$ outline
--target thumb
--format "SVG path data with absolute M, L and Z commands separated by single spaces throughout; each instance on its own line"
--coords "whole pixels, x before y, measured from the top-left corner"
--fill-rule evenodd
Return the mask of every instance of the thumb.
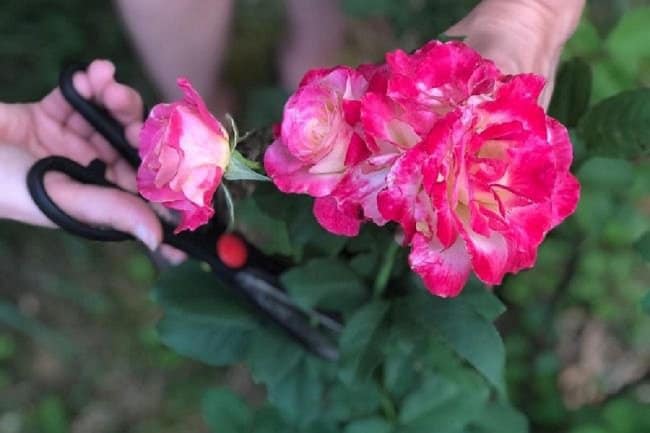
M 121 231 L 129 233 L 142 242 L 152 251 L 158 248 L 163 238 L 162 228 L 158 218 L 152 209 L 141 199 L 135 195 L 118 189 L 78 183 L 59 173 L 49 173 L 46 178 L 46 188 L 52 199 L 69 215 L 85 223 L 100 227 L 109 227 Z

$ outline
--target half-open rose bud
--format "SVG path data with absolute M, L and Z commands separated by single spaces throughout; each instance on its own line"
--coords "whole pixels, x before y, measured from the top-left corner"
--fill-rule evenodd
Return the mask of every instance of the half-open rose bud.
M 175 232 L 188 229 L 193 230 L 207 222 L 214 213 L 212 202 L 214 194 L 221 181 L 231 156 L 228 134 L 221 124 L 210 114 L 202 98 L 192 87 L 187 79 L 179 77 L 178 84 L 184 93 L 184 99 L 178 102 L 156 105 L 145 122 L 141 132 L 139 153 L 142 160 L 137 176 L 138 188 L 143 197 L 153 202 L 159 203 L 168 208 L 180 211 L 182 219 Z
M 356 130 L 359 125 L 360 100 L 369 85 L 366 78 L 359 72 L 351 68 L 342 66 L 330 69 L 321 69 L 310 71 L 305 77 L 296 93 L 290 97 L 285 106 L 279 136 L 265 153 L 264 163 L 267 173 L 281 191 L 289 193 L 305 193 L 315 197 L 323 197 L 329 195 L 345 175 L 346 171 L 369 154 L 366 143 Z

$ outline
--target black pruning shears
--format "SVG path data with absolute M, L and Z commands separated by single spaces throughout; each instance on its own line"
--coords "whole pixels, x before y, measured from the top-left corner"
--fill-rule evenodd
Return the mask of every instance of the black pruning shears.
M 338 359 L 337 338 L 342 329 L 341 323 L 325 313 L 300 307 L 288 296 L 279 283 L 277 261 L 261 253 L 237 233 L 228 233 L 228 236 L 237 236 L 247 250 L 248 260 L 243 266 L 236 268 L 230 267 L 219 258 L 215 246 L 220 237 L 225 234 L 225 226 L 215 218 L 206 226 L 194 232 L 184 232 L 174 235 L 174 226 L 159 216 L 163 229 L 165 243 L 185 252 L 194 259 L 207 263 L 216 277 L 251 304 L 258 311 L 278 325 L 292 337 L 313 353 L 327 360 Z M 27 179 L 28 188 L 35 203 L 48 218 L 62 229 L 87 239 L 102 241 L 116 241 L 135 240 L 130 234 L 112 229 L 94 227 L 79 221 L 65 213 L 49 196 L 44 184 L 44 178 L 48 172 L 60 172 L 79 182 L 111 188 L 120 188 L 105 178 L 106 163 L 98 159 L 92 161 L 87 167 L 61 156 L 50 156 L 36 162 L 30 169 Z M 141 162 L 138 153 L 126 140 L 123 128 L 107 111 L 82 97 L 73 86 L 73 75 L 78 71 L 85 70 L 87 65 L 79 64 L 67 68 L 61 73 L 59 85 L 66 100 L 78 112 L 109 142 L 132 167 L 137 168 Z

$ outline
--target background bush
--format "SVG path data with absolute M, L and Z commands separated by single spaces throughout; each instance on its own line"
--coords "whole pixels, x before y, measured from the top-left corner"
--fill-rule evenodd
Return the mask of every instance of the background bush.
M 175 293 L 191 282 L 200 301 L 203 272 L 190 264 L 164 277 L 155 290 L 158 306 L 147 297 L 156 277 L 143 252 L 131 245 L 95 245 L 58 233 L 1 222 L 0 230 L 0 432 L 61 432 L 290 431 L 285 423 L 306 426 L 324 415 L 350 433 L 427 430 L 433 418 L 439 431 L 495 432 L 524 431 L 527 421 L 502 399 L 507 389 L 512 405 L 526 415 L 532 432 L 619 433 L 650 431 L 648 364 L 650 350 L 649 291 L 650 166 L 650 94 L 650 46 L 647 39 L 650 9 L 644 1 L 604 0 L 590 2 L 589 12 L 567 48 L 550 112 L 572 127 L 576 158 L 574 169 L 584 186 L 579 211 L 544 243 L 536 269 L 508 279 L 496 292 L 500 301 L 472 285 L 457 301 L 443 302 L 429 297 L 400 301 L 367 300 L 382 258 L 361 241 L 344 244 L 331 239 L 326 250 L 315 251 L 307 243 L 296 244 L 289 234 L 276 249 L 313 260 L 284 278 L 290 289 L 308 305 L 332 301 L 314 294 L 341 293 L 342 281 L 326 281 L 319 293 L 300 291 L 313 269 L 333 269 L 358 291 L 346 300 L 348 318 L 342 367 L 338 372 L 296 349 L 282 355 L 288 365 L 285 377 L 277 374 L 277 355 L 249 349 L 276 347 L 264 339 L 283 339 L 281 335 L 263 332 L 244 310 L 225 324 L 215 312 L 228 307 L 228 298 L 215 302 L 213 289 L 208 296 L 214 330 L 228 329 L 229 345 L 218 345 L 210 352 L 187 344 L 212 327 L 192 327 L 187 314 L 198 314 Z M 106 57 L 116 61 L 121 78 L 141 90 L 149 102 L 157 100 L 140 69 L 110 6 L 74 0 L 33 0 L 0 5 L 0 101 L 24 101 L 41 97 L 55 84 L 60 66 L 70 60 Z M 277 2 L 239 0 L 236 27 L 237 50 L 231 50 L 227 73 L 241 100 L 239 117 L 248 128 L 263 125 L 279 118 L 279 108 L 287 94 L 275 84 L 274 49 L 281 37 L 282 7 Z M 399 46 L 409 49 L 440 33 L 475 2 L 446 0 L 398 1 L 344 0 L 352 24 L 342 62 L 378 59 L 385 50 Z M 258 194 L 239 208 L 242 220 L 247 210 L 269 212 L 268 195 Z M 178 355 L 161 344 L 161 340 L 183 354 L 212 364 L 229 365 L 245 357 L 250 371 L 241 366 L 212 368 Z M 437 333 L 423 342 L 409 339 L 429 325 Z M 332 256 L 343 248 L 356 259 L 344 264 Z M 435 315 L 421 319 L 416 305 L 423 301 Z M 448 328 L 443 318 L 450 313 L 465 329 Z M 406 278 L 397 256 L 392 282 Z M 270 213 L 288 232 L 296 222 Z M 389 242 L 373 232 L 366 234 L 366 242 Z M 323 401 L 329 413 L 314 413 L 315 406 Z M 377 328 L 355 329 L 354 324 L 374 324 Z M 162 307 L 168 311 L 156 331 Z M 253 386 L 250 374 L 267 387 Z M 341 389 L 357 387 L 356 396 Z M 501 351 L 497 328 L 505 341 Z M 502 312 L 494 328 L 490 322 Z M 274 406 L 262 404 L 267 396 Z

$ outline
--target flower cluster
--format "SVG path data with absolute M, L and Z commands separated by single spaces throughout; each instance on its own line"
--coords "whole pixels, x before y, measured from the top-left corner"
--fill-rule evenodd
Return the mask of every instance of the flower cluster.
M 440 296 L 455 296 L 462 290 L 471 270 L 486 284 L 500 284 L 505 274 L 534 266 L 537 250 L 547 232 L 576 210 L 580 187 L 569 171 L 573 152 L 566 128 L 545 114 L 537 102 L 545 81 L 533 74 L 503 75 L 494 64 L 462 43 L 432 41 L 411 55 L 400 50 L 387 54 L 385 65 L 364 65 L 355 69 L 343 66 L 309 72 L 285 106 L 283 118 L 275 140 L 265 154 L 265 170 L 282 192 L 307 194 L 315 197 L 314 213 L 321 226 L 333 233 L 354 237 L 365 220 L 381 225 L 391 221 L 402 226 L 404 243 L 410 246 L 409 264 L 420 275 L 431 292 Z

